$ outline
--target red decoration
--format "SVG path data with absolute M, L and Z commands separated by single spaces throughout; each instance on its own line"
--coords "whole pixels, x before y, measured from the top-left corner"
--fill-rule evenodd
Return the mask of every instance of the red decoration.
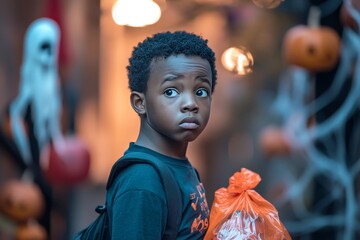
M 47 145 L 41 154 L 41 163 L 44 173 L 50 184 L 59 185 L 73 185 L 78 183 L 82 181 L 87 178 L 90 166 L 90 155 L 88 150 L 86 146 L 83 141 L 78 138 L 74 137 L 67 137 L 63 139 L 56 142 L 52 144 Z
M 62 4 L 62 0 L 48 0 L 46 4 L 45 12 L 44 16 L 52 19 L 58 23 L 61 33 L 61 39 L 59 49 L 59 65 L 62 66 L 66 66 L 68 63 L 70 58 L 66 39 L 66 33 L 63 22 Z

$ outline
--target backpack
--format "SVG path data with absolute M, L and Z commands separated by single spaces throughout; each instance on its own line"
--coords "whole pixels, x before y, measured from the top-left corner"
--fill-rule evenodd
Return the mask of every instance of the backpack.
M 176 239 L 181 221 L 182 201 L 181 193 L 178 185 L 173 175 L 168 167 L 166 166 L 155 157 L 146 153 L 132 152 L 126 154 L 115 163 L 111 170 L 106 186 L 106 190 L 108 190 L 122 170 L 131 164 L 142 163 L 149 164 L 155 168 L 159 175 L 166 195 L 168 212 L 167 221 L 163 239 Z M 105 204 L 96 207 L 95 211 L 100 214 L 90 225 L 75 235 L 74 240 L 102 240 L 111 239 L 111 234 L 109 226 L 109 216 L 107 210 L 106 201 Z

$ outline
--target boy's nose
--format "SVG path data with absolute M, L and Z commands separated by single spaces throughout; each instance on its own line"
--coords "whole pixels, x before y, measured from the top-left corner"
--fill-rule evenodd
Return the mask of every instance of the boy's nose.
M 183 101 L 182 110 L 184 112 L 189 111 L 193 112 L 197 112 L 199 109 L 199 107 L 196 101 L 195 96 L 193 96 L 190 94 L 186 94 L 184 97 Z

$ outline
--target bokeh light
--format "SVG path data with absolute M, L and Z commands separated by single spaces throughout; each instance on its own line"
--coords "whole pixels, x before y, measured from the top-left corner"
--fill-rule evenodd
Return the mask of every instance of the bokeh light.
M 252 0 L 255 5 L 262 8 L 266 8 L 270 9 L 278 7 L 284 0 Z
M 239 75 L 245 75 L 252 72 L 252 69 L 254 62 L 252 54 L 244 48 L 242 47 L 238 48 L 234 47 L 232 47 L 223 52 L 221 60 L 223 65 L 226 70 L 230 71 Z
M 230 136 L 228 144 L 228 149 L 229 159 L 235 161 L 240 161 L 243 163 L 249 162 L 254 156 L 254 145 L 250 135 L 246 133 L 242 132 L 236 132 Z
M 125 25 L 133 27 L 142 27 L 156 23 L 160 19 L 161 15 L 161 10 L 158 4 L 150 0 L 117 0 L 113 6 L 112 11 L 112 16 L 116 24 L 121 25 Z

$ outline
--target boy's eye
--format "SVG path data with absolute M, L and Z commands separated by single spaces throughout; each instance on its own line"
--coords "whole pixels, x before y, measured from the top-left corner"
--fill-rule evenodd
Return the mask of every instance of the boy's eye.
M 164 93 L 166 95 L 164 96 L 170 97 L 174 97 L 179 93 L 174 89 L 166 89 Z
M 199 89 L 196 91 L 196 96 L 203 97 L 207 97 L 209 94 L 207 90 L 203 88 Z

